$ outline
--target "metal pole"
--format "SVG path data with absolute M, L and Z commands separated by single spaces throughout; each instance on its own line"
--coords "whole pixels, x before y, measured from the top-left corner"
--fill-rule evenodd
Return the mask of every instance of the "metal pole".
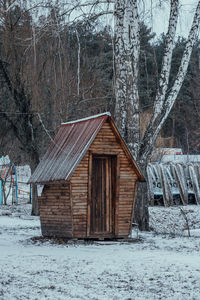
M 3 186 L 2 183 L 2 179 L 0 179 L 0 205 L 3 205 L 3 188 L 2 190 Z
M 32 204 L 32 185 L 30 183 L 30 204 Z
M 16 189 L 15 193 L 16 191 L 16 204 L 18 204 L 18 189 L 17 176 L 17 170 L 15 166 L 16 165 L 12 165 L 14 166 L 15 173 L 15 177 Z

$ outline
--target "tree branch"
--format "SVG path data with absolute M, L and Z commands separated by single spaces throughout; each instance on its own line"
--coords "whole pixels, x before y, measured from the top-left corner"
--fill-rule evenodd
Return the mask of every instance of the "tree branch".
M 191 29 L 188 36 L 181 62 L 175 81 L 169 94 L 160 107 L 160 111 L 156 113 L 156 117 L 153 117 L 151 122 L 146 131 L 140 147 L 140 156 L 141 160 L 145 160 L 150 154 L 153 148 L 158 135 L 161 129 L 163 124 L 167 118 L 172 108 L 177 97 L 184 80 L 186 74 L 192 51 L 197 35 L 199 27 L 200 21 L 200 0 L 197 6 L 192 25 Z
M 167 36 L 166 34 L 165 49 L 162 64 L 159 83 L 154 104 L 153 121 L 152 119 L 152 123 L 156 118 L 160 112 L 160 108 L 161 108 L 164 102 L 167 89 L 168 88 L 169 78 L 171 66 L 172 55 L 175 42 L 175 37 L 177 25 L 178 18 L 179 0 L 171 0 L 171 6 L 169 22 Z

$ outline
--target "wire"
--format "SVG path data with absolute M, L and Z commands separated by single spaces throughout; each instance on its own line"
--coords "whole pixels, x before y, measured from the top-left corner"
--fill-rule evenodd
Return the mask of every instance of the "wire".
M 7 114 L 22 115 L 27 115 L 38 114 L 38 112 L 22 113 L 24 112 L 14 112 L 0 111 L 0 114 Z M 40 114 L 45 114 L 43 112 Z

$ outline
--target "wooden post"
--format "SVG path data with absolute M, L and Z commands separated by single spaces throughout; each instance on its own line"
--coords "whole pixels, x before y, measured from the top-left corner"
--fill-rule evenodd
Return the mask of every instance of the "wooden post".
M 0 205 L 3 205 L 3 191 L 2 186 L 3 188 L 2 179 L 0 179 L 0 180 Z
M 30 190 L 29 201 L 31 205 L 32 203 L 32 185 L 30 183 Z
M 108 156 L 106 159 L 106 232 L 109 232 L 110 230 L 110 196 L 109 198 L 110 194 L 110 177 L 109 179 L 110 175 L 108 161 Z
M 119 195 L 120 179 L 120 153 L 118 153 L 117 156 L 117 160 L 116 165 L 117 163 L 116 170 L 116 193 L 115 210 L 115 235 L 117 236 L 119 231 L 118 227 L 118 223 L 119 219 L 118 221 L 119 209 Z
M 129 234 L 131 234 L 132 226 L 133 219 L 134 213 L 134 209 L 136 197 L 137 189 L 137 185 L 138 183 L 136 179 L 134 186 L 134 197 L 132 203 L 132 210 L 131 219 L 130 223 Z M 138 227 L 138 224 L 137 225 Z
M 90 221 L 91 205 L 91 193 L 92 177 L 92 153 L 93 152 L 89 151 L 89 160 L 88 177 L 88 207 L 87 224 L 87 235 L 89 238 L 90 234 Z
M 71 218 L 71 227 L 72 225 L 71 229 L 72 237 L 74 237 L 74 221 L 73 214 L 74 216 L 73 211 L 73 204 L 72 189 L 72 184 L 70 180 L 69 187 L 69 200 L 71 208 L 70 214 Z

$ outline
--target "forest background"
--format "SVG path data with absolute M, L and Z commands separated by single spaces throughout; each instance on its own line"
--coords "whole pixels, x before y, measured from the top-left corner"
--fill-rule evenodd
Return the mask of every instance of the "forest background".
M 114 112 L 113 69 L 112 28 L 108 26 L 103 27 L 98 21 L 82 22 L 77 25 L 63 26 L 63 17 L 57 18 L 59 14 L 53 6 L 48 16 L 40 16 L 37 26 L 33 25 L 32 17 L 30 11 L 24 12 L 17 6 L 5 14 L 0 25 L 0 56 L 1 72 L 0 82 L 1 86 L 0 93 L 0 155 L 8 154 L 18 164 L 31 163 L 26 150 L 27 143 L 21 143 L 27 129 L 26 123 L 34 122 L 26 139 L 31 139 L 31 131 L 37 131 L 36 151 L 39 158 L 44 153 L 46 146 L 57 131 L 61 122 L 79 118 L 106 111 Z M 161 136 L 168 139 L 159 141 L 163 145 L 182 148 L 185 153 L 196 154 L 200 152 L 200 145 L 198 138 L 200 131 L 199 127 L 200 107 L 200 49 L 198 40 L 193 50 L 187 74 L 177 100 L 162 130 Z M 165 38 L 164 34 L 155 40 L 155 35 L 144 23 L 140 23 L 140 41 L 141 45 L 139 71 L 140 114 L 145 127 L 145 120 L 151 113 L 159 78 L 164 48 Z M 183 51 L 185 42 L 184 37 L 179 37 L 176 42 L 172 60 L 171 83 L 176 75 Z M 20 128 L 20 132 L 13 132 L 11 123 Z M 10 96 L 10 89 L 15 90 L 15 98 Z M 78 67 L 79 69 L 79 88 L 77 85 Z

